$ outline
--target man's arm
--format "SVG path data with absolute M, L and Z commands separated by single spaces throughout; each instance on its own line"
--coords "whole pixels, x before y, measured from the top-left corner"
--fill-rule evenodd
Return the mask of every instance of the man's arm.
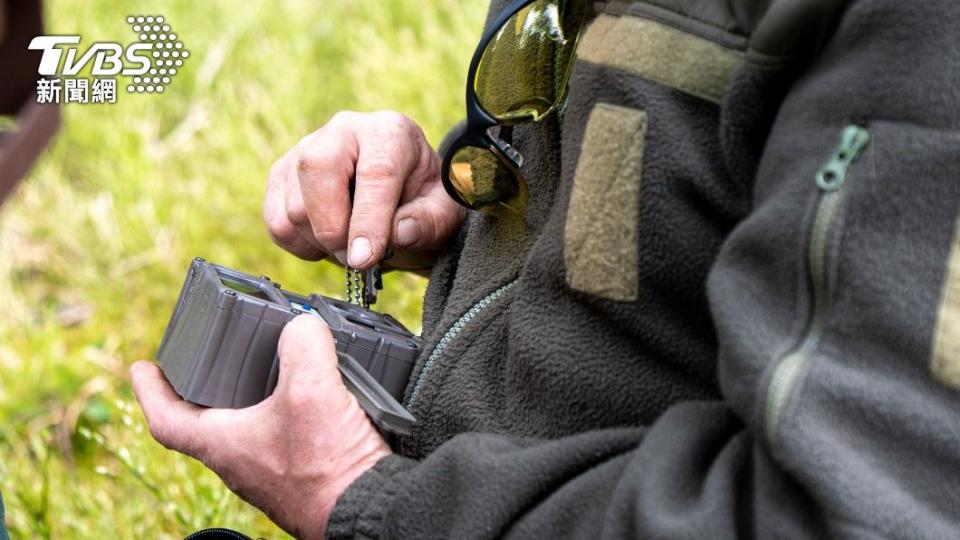
M 949 0 L 907 4 L 893 0 L 853 1 L 827 47 L 785 98 L 757 173 L 752 214 L 728 237 L 709 279 L 709 294 L 720 345 L 718 364 L 724 401 L 680 404 L 670 409 L 648 430 L 605 430 L 553 441 L 515 440 L 493 435 L 465 434 L 446 443 L 420 463 L 391 455 L 358 479 L 339 500 L 327 530 L 332 537 L 658 537 L 821 536 L 948 537 L 960 530 L 960 487 L 954 480 L 960 468 L 960 244 L 956 231 L 960 195 L 960 6 Z M 866 145 L 840 141 L 848 125 L 862 126 Z M 832 173 L 817 183 L 817 173 L 833 160 Z

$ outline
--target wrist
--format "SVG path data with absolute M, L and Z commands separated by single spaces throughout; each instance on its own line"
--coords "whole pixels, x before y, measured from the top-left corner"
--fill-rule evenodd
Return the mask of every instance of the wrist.
M 331 514 L 339 499 L 355 481 L 372 468 L 382 459 L 393 454 L 389 448 L 380 441 L 371 441 L 371 447 L 358 454 L 358 458 L 349 462 L 344 466 L 339 467 L 337 472 L 331 474 L 320 480 L 312 499 L 312 508 L 305 509 L 304 515 L 308 521 L 298 536 L 304 538 L 322 538 Z

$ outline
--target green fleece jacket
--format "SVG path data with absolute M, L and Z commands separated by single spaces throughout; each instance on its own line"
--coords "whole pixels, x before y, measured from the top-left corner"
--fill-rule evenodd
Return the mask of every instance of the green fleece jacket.
M 474 213 L 434 270 L 424 305 L 425 350 L 412 375 L 404 403 L 419 420 L 416 431 L 398 441 L 396 453 L 359 478 L 338 501 L 327 533 L 334 538 L 513 538 L 957 537 L 960 533 L 960 259 L 956 222 L 960 204 L 960 3 L 955 0 L 650 0 L 612 4 L 589 25 L 580 45 L 563 114 L 514 129 L 514 145 L 524 156 L 531 198 L 523 220 L 508 221 Z

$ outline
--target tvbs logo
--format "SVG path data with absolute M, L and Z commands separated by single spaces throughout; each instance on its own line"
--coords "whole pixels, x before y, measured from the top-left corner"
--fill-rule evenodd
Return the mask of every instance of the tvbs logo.
M 33 39 L 29 45 L 29 49 L 40 49 L 44 51 L 38 70 L 40 75 L 50 76 L 60 74 L 70 76 L 77 75 L 83 67 L 93 60 L 91 72 L 93 76 L 114 75 L 121 74 L 130 76 L 141 75 L 147 72 L 150 66 L 149 51 L 153 46 L 143 43 L 134 43 L 125 49 L 116 43 L 104 42 L 95 43 L 77 60 L 78 47 L 66 48 L 66 57 L 60 70 L 62 50 L 56 47 L 60 45 L 78 45 L 81 40 L 80 36 L 40 36 Z M 129 62 L 137 64 L 137 67 L 124 67 L 123 56 Z
M 125 89 L 131 93 L 163 93 L 190 54 L 163 16 L 130 16 L 125 19 L 139 39 L 125 46 L 114 42 L 95 42 L 85 48 L 80 47 L 81 37 L 77 35 L 39 36 L 30 41 L 29 49 L 44 51 L 38 68 L 37 103 L 116 103 L 117 76 L 130 77 Z M 88 79 L 76 76 L 87 67 L 92 77 Z

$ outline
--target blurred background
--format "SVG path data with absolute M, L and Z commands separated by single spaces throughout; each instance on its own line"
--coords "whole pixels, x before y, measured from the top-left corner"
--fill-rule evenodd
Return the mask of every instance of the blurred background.
M 126 366 L 135 360 L 153 358 L 192 256 L 199 256 L 255 274 L 267 274 L 291 290 L 342 296 L 343 271 L 331 264 L 302 262 L 273 246 L 259 217 L 267 170 L 276 158 L 339 110 L 397 109 L 419 122 L 434 145 L 463 114 L 463 81 L 469 57 L 480 34 L 486 3 L 466 0 L 345 0 L 92 2 L 77 0 L 45 1 L 46 34 L 80 34 L 85 45 L 96 40 L 128 43 L 136 39 L 124 19 L 129 15 L 164 15 L 192 55 L 162 95 L 130 95 L 119 85 L 116 105 L 64 105 L 62 129 L 46 153 L 0 209 L 0 486 L 7 508 L 7 525 L 13 538 L 177 538 L 210 525 L 230 526 L 255 537 L 288 538 L 261 514 L 232 495 L 214 475 L 192 460 L 164 449 L 151 440 L 131 392 Z M 377 306 L 419 333 L 423 279 L 405 273 L 390 273 Z

